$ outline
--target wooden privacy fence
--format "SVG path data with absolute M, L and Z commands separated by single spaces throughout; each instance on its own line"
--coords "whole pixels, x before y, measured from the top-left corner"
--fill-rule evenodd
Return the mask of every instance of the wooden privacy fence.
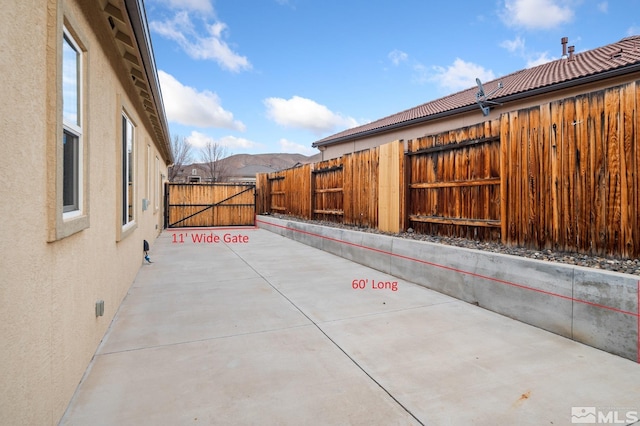
M 261 213 L 265 212 L 286 214 L 304 218 L 311 218 L 310 188 L 311 182 L 310 177 L 311 165 L 307 164 L 296 168 L 281 171 L 268 174 L 257 174 L 257 187 L 256 210 Z
M 640 100 L 640 90 L 637 82 L 550 103 L 537 107 L 505 114 L 501 118 L 502 196 L 502 239 L 510 244 L 540 248 L 548 248 L 633 258 L 640 256 L 640 143 L 639 139 L 640 119 L 637 113 Z
M 379 148 L 374 148 L 369 150 L 348 154 L 338 159 L 321 162 L 316 164 L 312 171 L 311 183 L 312 207 L 313 218 L 319 220 L 336 221 L 351 225 L 366 227 L 376 227 L 378 223 L 378 210 L 377 206 L 378 190 L 378 174 Z
M 332 160 L 319 163 L 311 171 L 311 209 L 313 219 L 344 222 L 344 204 L 346 192 L 343 186 L 345 179 L 345 168 L 342 159 L 336 160 Z
M 500 203 L 500 155 L 499 122 L 496 120 L 454 131 L 410 141 L 408 145 L 408 201 L 407 210 L 409 222 L 416 232 L 433 235 L 442 235 L 484 240 L 499 240 L 501 228 Z
M 258 211 L 292 215 L 307 219 L 320 219 L 396 232 L 411 227 L 418 233 L 501 242 L 507 245 L 632 258 L 640 257 L 640 143 L 638 134 L 640 123 L 637 108 L 640 103 L 640 84 L 631 83 L 503 114 L 499 118 L 476 125 L 408 141 L 405 153 L 401 141 L 295 169 L 258 176 Z
M 366 227 L 377 227 L 378 221 L 378 164 L 379 148 L 345 155 L 339 158 L 268 174 L 258 174 L 257 179 L 257 212 L 278 213 L 316 220 L 322 220 Z
M 247 184 L 227 184 L 217 183 L 213 184 L 191 183 L 167 183 L 165 189 L 165 228 L 190 227 L 239 226 L 245 226 L 254 225 L 255 215 L 255 186 Z

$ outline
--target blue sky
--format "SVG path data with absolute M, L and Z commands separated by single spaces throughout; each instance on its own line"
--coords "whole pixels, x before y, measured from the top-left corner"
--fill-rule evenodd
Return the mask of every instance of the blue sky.
M 196 149 L 211 140 L 226 147 L 229 154 L 290 153 L 314 154 L 313 142 L 348 128 L 369 122 L 473 86 L 476 78 L 486 81 L 526 68 L 560 58 L 562 53 L 561 38 L 566 36 L 578 52 L 609 44 L 627 36 L 640 34 L 640 0 L 495 0 L 491 1 L 361 0 L 144 0 L 171 135 L 185 137 Z

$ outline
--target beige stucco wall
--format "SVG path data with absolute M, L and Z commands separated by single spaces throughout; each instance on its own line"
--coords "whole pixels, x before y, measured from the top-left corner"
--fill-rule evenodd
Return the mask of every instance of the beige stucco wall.
M 152 244 L 162 227 L 162 200 L 157 200 L 160 207 L 157 211 L 154 187 L 149 188 L 150 208 L 142 212 L 142 198 L 146 198 L 147 166 L 147 148 L 150 156 L 151 186 L 155 184 L 155 157 L 160 158 L 158 173 L 167 176 L 167 170 L 136 97 L 128 95 L 135 92 L 116 51 L 103 15 L 94 1 L 31 0 L 3 2 L 0 16 L 1 88 L 0 117 L 3 133 L 0 161 L 0 242 L 0 424 L 37 425 L 57 424 L 116 311 L 142 264 L 142 240 L 147 239 Z M 88 64 L 88 91 L 85 97 L 88 177 L 89 227 L 70 236 L 50 242 L 52 185 L 50 180 L 55 179 L 55 152 L 51 151 L 51 138 L 57 136 L 58 98 L 56 90 L 63 12 L 86 43 Z M 127 108 L 136 126 L 136 229 L 118 242 L 120 170 L 119 148 L 120 144 L 119 123 L 123 106 Z M 105 301 L 105 316 L 95 317 L 95 303 L 99 298 Z

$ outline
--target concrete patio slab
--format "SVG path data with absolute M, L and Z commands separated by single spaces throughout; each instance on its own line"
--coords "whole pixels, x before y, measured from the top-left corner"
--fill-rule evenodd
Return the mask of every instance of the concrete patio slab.
M 152 265 L 143 265 L 62 420 L 62 425 L 184 425 L 188 424 L 279 425 L 321 424 L 326 425 L 414 425 L 579 424 L 590 421 L 592 411 L 603 420 L 622 420 L 621 424 L 634 424 L 640 414 L 640 364 L 570 340 L 261 229 L 206 230 L 220 237 L 242 233 L 249 238 L 243 243 L 193 243 L 193 230 L 166 230 L 151 248 Z M 182 232 L 184 243 L 172 242 Z

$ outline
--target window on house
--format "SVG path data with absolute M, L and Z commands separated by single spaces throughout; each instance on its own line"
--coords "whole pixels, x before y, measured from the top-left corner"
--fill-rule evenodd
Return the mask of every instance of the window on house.
M 155 194 L 154 198 L 155 206 L 155 210 L 156 212 L 159 208 L 159 202 L 162 182 L 161 179 L 159 167 L 159 159 L 156 155 L 155 160 L 155 169 L 154 173 L 156 181 L 155 188 Z
M 135 181 L 134 152 L 135 154 L 134 125 L 125 113 L 122 116 L 122 225 L 125 227 L 134 222 L 135 214 L 134 201 Z
M 89 190 L 87 149 L 88 143 L 87 121 L 84 106 L 90 95 L 86 58 L 87 52 L 87 44 L 82 35 L 69 25 L 66 20 L 57 36 L 61 59 L 55 69 L 58 90 L 55 112 L 47 115 L 56 119 L 47 126 L 52 132 L 47 134 L 46 142 L 48 151 L 55 154 L 47 166 L 47 190 L 55 201 L 47 204 L 49 223 L 47 241 L 54 242 L 65 238 L 83 230 L 89 228 Z
M 82 58 L 81 51 L 74 39 L 65 29 L 63 38 L 62 83 L 63 113 L 63 132 L 62 136 L 63 152 L 63 175 L 62 196 L 64 217 L 70 217 L 80 214 L 82 209 L 82 199 L 83 189 L 82 185 L 83 167 L 82 161 L 83 155 L 81 100 L 81 82 Z

